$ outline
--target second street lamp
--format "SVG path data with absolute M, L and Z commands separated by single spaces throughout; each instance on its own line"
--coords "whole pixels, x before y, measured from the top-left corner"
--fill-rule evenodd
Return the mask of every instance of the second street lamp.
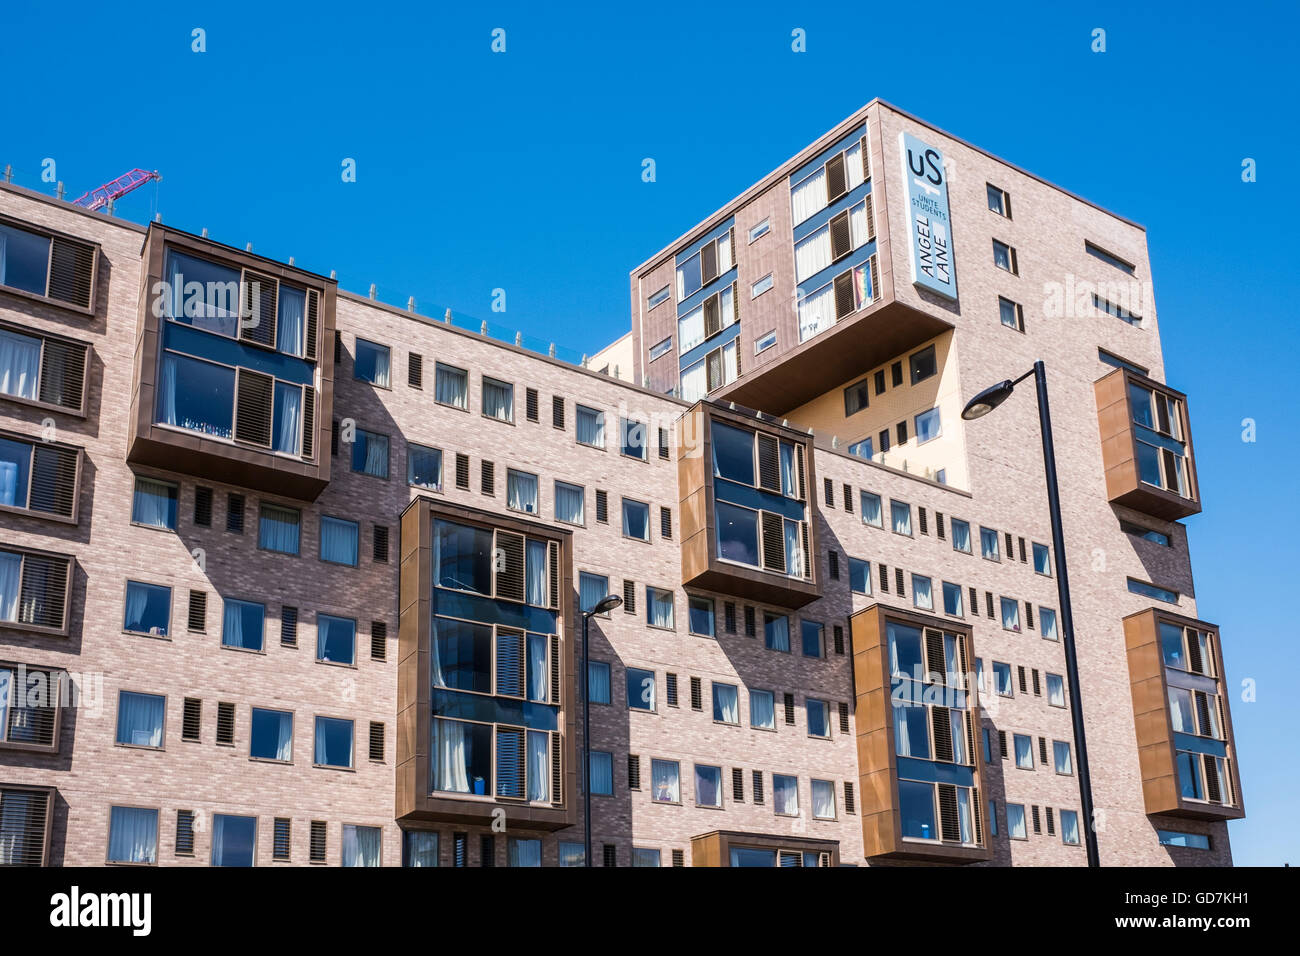
M 591 867 L 591 814 L 589 761 L 590 757 L 590 713 L 588 656 L 589 634 L 589 621 L 591 616 L 605 613 L 623 604 L 622 598 L 615 595 L 606 594 L 591 610 L 582 612 L 582 679 L 583 701 L 583 751 L 582 772 L 586 778 L 582 782 L 584 798 L 584 867 Z
M 1094 813 L 1078 668 L 1058 484 L 1044 363 L 1040 360 L 1035 362 L 1031 370 L 1013 381 L 1007 380 L 981 391 L 968 402 L 962 413 L 962 419 L 970 421 L 987 415 L 1010 397 L 1016 385 L 1032 375 L 1036 381 L 1041 436 L 1054 551 L 1056 556 L 1056 572 L 1062 636 L 1070 698 L 1072 724 L 1075 741 L 1081 804 L 1087 860 L 1090 867 L 1099 867 L 1099 855 L 1094 822 Z

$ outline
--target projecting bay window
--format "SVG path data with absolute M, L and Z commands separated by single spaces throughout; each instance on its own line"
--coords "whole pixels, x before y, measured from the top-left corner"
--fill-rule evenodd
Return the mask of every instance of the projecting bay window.
M 85 378 L 89 346 L 73 340 L 17 328 L 0 322 L 0 395 L 23 402 L 28 402 L 80 415 L 84 409 Z
M 550 609 L 558 608 L 558 544 L 500 529 L 492 529 L 437 519 L 434 533 L 434 587 Z
M 792 225 L 797 226 L 859 186 L 866 180 L 868 173 L 866 139 L 865 135 L 855 139 L 844 149 L 837 152 L 813 168 L 800 171 L 798 180 L 790 183 L 792 219 Z
M 1181 404 L 1178 399 L 1135 383 L 1130 383 L 1130 400 L 1135 428 L 1138 470 L 1141 481 L 1172 492 L 1184 497 L 1188 497 L 1187 458 L 1186 444 L 1182 432 Z
M 834 216 L 823 226 L 810 234 L 795 245 L 796 283 L 802 283 L 869 242 L 874 236 L 872 222 L 871 198 L 867 196 L 865 200 Z
M 432 790 L 439 793 L 492 797 L 530 803 L 550 803 L 552 799 L 552 751 L 558 751 L 559 733 L 529 729 L 519 726 L 435 717 L 433 721 Z
M 733 267 L 734 229 L 729 230 L 703 244 L 699 249 L 677 263 L 676 272 L 677 302 L 682 302 L 729 271 Z
M 0 625 L 53 633 L 65 633 L 67 624 L 72 560 L 70 556 L 9 548 L 0 550 Z
M 0 432 L 0 507 L 75 522 L 77 517 L 82 449 L 60 443 L 31 440 L 13 432 Z
M 87 313 L 92 312 L 97 274 L 98 247 L 63 235 L 36 231 L 6 219 L 0 219 L 0 289 L 26 294 Z
M 1099 416 L 1101 447 L 1109 500 L 1159 518 L 1174 520 L 1199 512 L 1200 505 L 1187 405 L 1184 395 L 1129 368 L 1116 368 L 1093 383 Z

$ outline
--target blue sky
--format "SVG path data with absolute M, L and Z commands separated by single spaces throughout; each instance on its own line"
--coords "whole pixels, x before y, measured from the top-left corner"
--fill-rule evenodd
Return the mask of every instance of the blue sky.
M 119 203 L 118 214 L 144 222 L 159 209 L 167 222 L 326 273 L 336 268 L 342 287 L 403 305 L 412 294 L 427 315 L 444 309 L 576 354 L 594 351 L 629 327 L 628 270 L 877 95 L 1147 227 L 1169 382 L 1189 394 L 1206 513 L 1188 520 L 1201 615 L 1223 627 L 1230 681 L 1255 680 L 1255 702 L 1232 702 L 1249 817 L 1230 829 L 1238 864 L 1300 863 L 1300 838 L 1291 813 L 1300 783 L 1291 682 L 1300 671 L 1294 616 L 1283 615 L 1300 528 L 1294 501 L 1297 434 L 1295 392 L 1278 387 L 1295 371 L 1296 186 L 1297 4 L 1268 2 L 1228 9 L 1216 4 L 1002 3 L 994 15 L 967 4 L 836 5 L 813 11 L 803 4 L 636 6 L 479 5 L 445 12 L 422 4 L 310 4 L 292 17 L 268 4 L 196 3 L 123 13 L 90 3 L 40 4 L 9 0 L 0 11 L 0 58 L 8 81 L 0 153 L 21 184 L 39 187 L 43 159 L 52 158 L 71 198 L 138 165 L 165 176 Z M 491 53 L 491 30 L 506 30 L 506 53 Z M 806 30 L 807 53 L 790 51 L 794 28 Z M 1106 53 L 1090 51 L 1093 29 L 1106 30 Z M 642 183 L 641 162 L 653 157 L 658 181 Z M 1241 163 L 1256 160 L 1258 181 L 1242 183 Z M 195 27 L 206 30 L 206 53 L 190 50 Z M 357 182 L 342 182 L 343 159 L 356 160 Z M 1257 441 L 1241 441 L 1244 418 L 1256 421 Z M 506 289 L 506 312 L 490 309 L 496 288 Z

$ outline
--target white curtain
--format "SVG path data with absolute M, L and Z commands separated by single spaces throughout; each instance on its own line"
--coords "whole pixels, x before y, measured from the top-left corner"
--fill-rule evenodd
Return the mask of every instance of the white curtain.
M 865 202 L 852 208 L 850 212 L 850 222 L 852 245 L 855 249 L 860 247 L 868 241 L 869 229 Z
M 1003 598 L 1001 602 L 1002 616 L 1002 625 L 1004 629 L 1019 630 L 1019 606 L 1018 602 L 1010 599 Z
M 928 577 L 913 576 L 913 588 L 914 606 L 923 609 L 933 609 L 932 582 Z
M 834 324 L 835 318 L 833 294 L 833 284 L 829 284 L 801 300 L 798 307 L 800 340 L 802 342 L 828 328 Z
M 774 695 L 769 692 L 761 692 L 753 691 L 750 695 L 751 725 L 755 727 L 773 729 L 775 725 L 774 714 Z
M 10 395 L 35 400 L 38 396 L 38 384 L 41 350 L 41 340 L 0 329 L 0 392 Z
M 1063 842 L 1072 845 L 1077 845 L 1080 841 L 1078 829 L 1078 815 L 1073 811 L 1062 811 L 1061 816 L 1061 827 Z
M 533 606 L 548 607 L 547 554 L 546 542 L 529 539 L 527 545 L 526 575 L 527 595 L 527 603 Z
M 438 867 L 439 834 L 435 831 L 417 831 L 413 830 L 405 832 L 404 838 L 406 842 L 406 854 L 405 867 Z
M 1057 631 L 1057 619 L 1055 610 L 1040 607 L 1041 632 L 1044 639 L 1055 641 L 1059 639 Z
M 739 723 L 738 696 L 738 691 L 736 687 L 728 685 L 713 684 L 715 710 L 714 719 L 729 723 Z
M 801 282 L 828 267 L 832 260 L 832 253 L 829 227 L 825 227 L 796 244 L 795 249 L 796 282 Z
M 787 497 L 798 497 L 796 462 L 796 450 L 793 444 L 782 442 L 780 446 L 780 461 L 782 492 Z
M 592 793 L 608 795 L 613 793 L 613 773 L 612 754 L 600 752 L 592 752 L 589 774 L 589 785 Z
M 172 511 L 172 486 L 165 483 L 141 476 L 137 476 L 134 490 L 133 511 L 133 520 L 138 523 L 163 528 L 170 528 L 173 522 Z
M 321 554 L 324 559 L 338 563 L 356 566 L 358 558 L 358 529 L 356 525 L 349 522 L 323 517 L 321 523 Z
M 548 696 L 549 673 L 547 666 L 547 649 L 548 639 L 546 635 L 527 634 L 527 654 L 526 677 L 528 699 L 534 701 L 546 701 Z
M 4 734 L 8 724 L 8 712 L 13 691 L 13 680 L 14 672 L 7 669 L 0 669 L 0 735 Z
M 958 524 L 954 522 L 953 527 L 953 541 L 954 549 L 969 553 L 971 549 L 970 534 L 969 525 L 964 523 Z
M 607 577 L 581 573 L 580 580 L 580 609 L 585 612 L 593 609 L 608 593 L 608 581 Z
M 165 699 L 159 696 L 122 692 L 119 698 L 118 743 L 154 747 L 161 747 Z
M 434 790 L 468 793 L 470 789 L 466 767 L 466 725 L 460 722 L 435 718 L 433 722 L 433 752 L 436 763 Z
M 965 734 L 964 711 L 954 708 L 950 712 L 950 717 L 949 721 L 954 763 L 961 764 L 967 763 L 969 759 L 965 745 L 966 739 Z
M 736 323 L 736 311 L 734 303 L 733 285 L 728 285 L 720 292 L 720 328 L 726 328 Z
M 971 825 L 970 790 L 958 787 L 956 792 L 957 796 L 960 841 L 964 844 L 972 843 Z
M 671 629 L 674 625 L 674 607 L 673 592 L 665 590 L 650 589 L 648 595 L 648 606 L 649 618 L 648 622 L 651 626 Z
M 699 307 L 678 320 L 679 327 L 678 336 L 679 346 L 678 344 L 679 354 L 684 354 L 704 341 L 705 336 L 703 307 Z
M 575 524 L 582 524 L 584 520 L 584 490 L 578 487 L 557 482 L 555 488 L 555 504 L 557 520 L 563 521 Z M 580 417 L 579 427 L 582 421 Z
M 113 807 L 111 811 L 108 859 L 113 862 L 136 863 L 156 863 L 158 810 L 124 807 Z
M 909 731 L 907 721 L 907 705 L 895 703 L 893 707 L 894 715 L 896 754 L 902 757 L 912 757 Z M 891 653 L 894 657 L 893 664 L 896 674 L 897 670 L 896 654 L 891 644 Z
M 728 384 L 735 381 L 738 376 L 738 339 L 734 339 L 723 348 L 723 384 Z
M 600 448 L 604 447 L 604 413 L 586 409 L 579 409 L 577 415 L 577 442 Z
M 681 372 L 680 383 L 680 398 L 687 402 L 693 402 L 704 396 L 707 392 L 706 365 L 704 361 L 700 361 Z
M 439 625 L 438 618 L 434 617 L 432 623 L 432 637 L 430 642 L 431 654 L 431 684 L 435 687 L 442 687 L 446 686 L 445 680 L 441 666 L 440 639 L 438 631 Z
M 366 474 L 387 478 L 388 474 L 389 442 L 388 437 L 367 432 L 365 436 L 366 446 L 366 456 L 364 470 Z
M 792 214 L 792 225 L 798 225 L 827 205 L 827 194 L 825 178 L 825 170 L 824 165 L 815 173 L 805 179 L 791 190 Z
M 512 407 L 512 386 L 485 380 L 482 387 L 483 414 L 504 421 L 512 421 L 513 412 Z
M 862 144 L 861 139 L 845 152 L 845 165 L 848 189 L 851 191 L 865 181 L 865 172 L 862 153 Z
M 391 351 L 386 347 L 373 347 L 372 352 L 374 359 L 374 372 L 373 383 L 386 388 L 390 386 Z
M 1172 729 L 1176 732 L 1194 734 L 1198 732 L 1193 713 L 1191 692 L 1182 688 L 1169 687 L 1168 692 Z
M 797 784 L 797 778 L 792 776 L 774 775 L 774 788 L 775 812 L 779 814 L 797 815 L 799 811 Z
M 813 816 L 822 819 L 833 819 L 835 815 L 835 797 L 833 784 L 829 781 L 813 780 L 812 784 Z
M 658 802 L 679 802 L 680 798 L 679 785 L 679 771 L 678 764 L 674 762 L 654 760 L 652 764 L 652 791 L 653 799 Z
M 509 508 L 536 515 L 538 509 L 537 480 L 536 476 L 511 470 L 508 474 L 507 491 Z
M 279 725 L 277 738 L 276 759 L 289 762 L 292 756 L 292 736 L 293 718 L 291 713 L 285 711 L 279 715 Z
M 353 867 L 378 867 L 380 863 L 380 856 L 382 829 L 377 827 L 345 825 L 343 829 L 342 865 Z
M 279 288 L 278 313 L 276 335 L 276 350 L 295 356 L 303 356 L 305 303 L 306 297 L 305 291 L 292 288 L 281 284 Z
M 731 245 L 730 230 L 720 236 L 717 241 L 717 269 L 719 276 L 729 271 L 733 263 Z
M 435 389 L 437 402 L 446 404 L 461 408 L 467 408 L 467 376 L 465 372 L 439 366 L 436 370 L 436 380 Z
M 795 577 L 803 577 L 804 567 L 801 528 L 801 523 L 787 518 L 784 522 L 784 545 L 787 575 Z
M 877 526 L 882 526 L 882 505 L 880 496 L 864 492 L 861 497 L 862 520 L 866 523 Z
M 303 389 L 299 386 L 287 383 L 276 383 L 276 394 L 275 451 L 295 455 L 299 454 L 299 434 L 301 427 L 301 409 L 303 398 Z
M 789 621 L 785 615 L 768 617 L 765 623 L 767 645 L 769 649 L 786 652 L 790 650 L 789 639 Z
M 158 415 L 162 423 L 174 426 L 179 425 L 176 405 L 177 389 L 178 359 L 173 355 L 165 353 L 162 363 L 159 387 L 158 410 Z
M 527 743 L 527 798 L 531 801 L 545 801 L 550 799 L 550 784 L 549 733 L 538 731 L 529 731 Z

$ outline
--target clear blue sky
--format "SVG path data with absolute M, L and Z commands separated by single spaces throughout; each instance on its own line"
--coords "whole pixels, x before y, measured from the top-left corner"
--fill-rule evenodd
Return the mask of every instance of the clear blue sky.
M 1256 680 L 1256 702 L 1233 702 L 1249 817 L 1230 831 L 1239 864 L 1299 863 L 1296 680 L 1300 637 L 1284 603 L 1295 589 L 1297 437 L 1295 291 L 1297 273 L 1297 5 L 1204 3 L 1002 3 L 995 14 L 971 4 L 737 4 L 733 15 L 703 3 L 649 6 L 472 5 L 448 11 L 427 4 L 317 3 L 290 17 L 271 4 L 104 5 L 9 2 L 0 9 L 0 58 L 7 81 L 0 155 L 24 185 L 38 186 L 42 160 L 52 157 L 72 197 L 135 166 L 161 170 L 166 179 L 123 200 L 117 213 L 143 222 L 160 209 L 166 222 L 322 271 L 336 269 L 343 288 L 363 293 L 374 281 L 383 300 L 438 315 L 443 307 L 579 351 L 592 351 L 627 330 L 629 269 L 877 95 L 1147 227 L 1169 383 L 1189 393 L 1206 513 L 1188 520 L 1201 616 L 1223 626 L 1230 681 Z M 490 32 L 504 27 L 508 52 L 492 54 Z M 807 53 L 791 53 L 792 29 L 807 31 Z M 1092 29 L 1106 29 L 1107 52 L 1090 52 Z M 1258 161 L 1258 182 L 1240 180 L 1245 157 Z M 656 160 L 657 183 L 641 182 L 641 161 Z M 194 27 L 206 30 L 207 53 L 191 52 Z M 1257 421 L 1258 441 L 1241 441 L 1242 419 Z M 495 287 L 507 290 L 505 314 L 490 311 Z M 341 181 L 343 158 L 356 159 L 357 182 Z

